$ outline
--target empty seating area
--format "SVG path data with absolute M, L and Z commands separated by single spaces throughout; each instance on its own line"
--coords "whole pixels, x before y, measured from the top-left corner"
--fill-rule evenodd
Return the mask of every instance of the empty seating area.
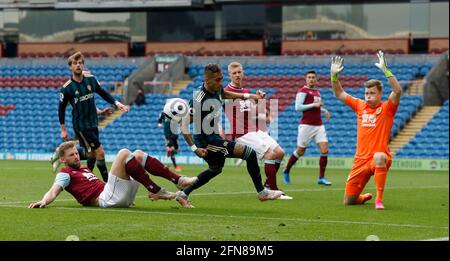
M 46 59 L 15 59 L 0 61 L 0 150 L 14 152 L 51 152 L 61 140 L 58 113 L 59 89 L 69 78 L 71 73 L 64 60 Z M 105 60 L 87 61 L 87 67 L 107 89 L 111 81 L 122 81 L 142 63 L 143 59 L 103 59 Z M 71 116 L 71 107 L 69 104 L 66 113 L 66 125 L 69 133 L 73 138 Z M 96 102 L 99 108 L 112 107 L 96 94 Z M 116 100 L 121 98 L 115 95 Z
M 1 105 L 0 103 L 0 116 L 5 116 L 10 111 L 14 110 L 17 107 L 14 105 Z
M 165 145 L 163 129 L 161 128 L 157 128 L 157 122 L 166 101 L 166 99 L 176 97 L 172 95 L 162 94 L 146 94 L 146 104 L 141 106 L 133 105 L 130 108 L 130 112 L 122 114 L 122 116 L 114 121 L 114 123 L 109 125 L 101 131 L 101 139 L 104 145 L 105 150 L 111 153 L 115 153 L 122 148 L 126 147 L 132 150 L 139 149 L 147 151 L 151 153 L 160 154 L 165 154 Z M 179 141 L 180 147 L 179 151 L 184 154 L 188 154 L 190 151 L 186 143 L 181 135 Z
M 58 115 L 59 89 L 25 88 L 0 88 L 0 103 L 14 104 L 15 109 L 10 111 L 4 117 L 0 116 L 0 147 L 2 151 L 19 152 L 50 152 L 61 142 Z M 71 107 L 69 104 L 66 111 L 66 118 L 65 123 L 70 136 L 73 137 Z M 95 98 L 98 108 L 103 108 L 110 105 L 103 101 L 97 94 Z M 121 97 L 115 96 L 116 100 Z
M 278 138 L 280 144 L 288 154 L 296 148 L 297 127 L 302 113 L 294 111 L 294 101 L 298 88 L 305 84 L 304 76 L 308 70 L 315 70 L 318 74 L 318 85 L 321 89 L 321 94 L 326 107 L 331 113 L 331 120 L 327 122 L 323 119 L 328 133 L 330 149 L 330 155 L 338 157 L 350 157 L 354 155 L 356 138 L 356 121 L 354 112 L 335 98 L 332 92 L 329 77 L 329 64 L 323 64 L 243 64 L 246 76 L 243 84 L 254 91 L 258 89 L 265 90 L 269 99 L 278 99 L 279 110 L 278 125 Z M 346 92 L 356 97 L 363 99 L 364 95 L 363 83 L 370 78 L 382 79 L 384 85 L 383 92 L 383 99 L 386 100 L 391 92 L 386 79 L 378 69 L 371 65 L 359 64 L 346 64 L 344 72 L 340 77 L 341 84 L 345 87 Z M 391 135 L 395 136 L 421 107 L 424 99 L 420 96 L 412 96 L 404 95 L 395 119 Z M 412 80 L 417 73 L 425 75 L 432 66 L 429 64 L 392 64 L 391 67 L 400 81 Z M 184 99 L 192 99 L 192 93 L 202 84 L 203 65 L 192 65 L 187 73 L 194 79 L 179 95 Z M 320 153 L 316 145 L 312 144 L 306 151 L 306 156 L 318 156 Z M 229 83 L 226 65 L 222 67 L 225 76 L 224 83 Z M 345 147 L 341 144 L 351 144 Z
M 447 100 L 435 116 L 422 128 L 420 132 L 416 134 L 414 138 L 400 150 L 396 154 L 397 157 L 420 158 L 439 159 L 447 159 L 449 155 L 449 137 L 448 133 L 449 129 L 449 102 Z
M 0 63 L 0 88 L 5 87 L 11 87 L 54 88 L 60 88 L 70 77 L 71 73 L 64 59 L 46 59 L 35 59 L 19 60 L 14 64 L 7 64 L 2 67 Z M 122 81 L 141 65 L 142 59 L 135 60 L 129 59 L 120 59 L 115 62 L 110 59 L 103 59 L 101 60 L 94 60 L 86 61 L 86 70 L 89 70 L 105 88 L 112 89 L 116 81 Z
M 2 151 L 51 152 L 60 141 L 60 132 L 57 114 L 58 88 L 49 82 L 63 82 L 70 73 L 65 64 L 45 63 L 30 63 L 26 64 L 10 64 L 1 66 L 0 89 L 0 147 Z M 334 97 L 329 82 L 329 64 L 282 64 L 258 63 L 244 65 L 246 76 L 244 84 L 254 92 L 259 89 L 265 91 L 269 99 L 278 99 L 279 115 L 272 124 L 278 124 L 277 139 L 288 155 L 296 148 L 297 128 L 301 113 L 294 111 L 294 101 L 298 88 L 305 84 L 304 76 L 307 71 L 314 70 L 318 73 L 318 82 L 325 107 L 332 113 L 329 123 L 323 119 L 329 137 L 330 157 L 352 157 L 355 151 L 356 135 L 356 121 L 354 113 Z M 167 94 L 146 94 L 146 104 L 141 106 L 132 105 L 131 110 L 100 130 L 100 137 L 106 151 L 112 154 L 124 147 L 131 149 L 142 149 L 152 153 L 161 155 L 165 154 L 165 147 L 163 129 L 157 128 L 157 120 L 166 100 L 176 96 Z M 448 101 L 441 111 L 429 125 L 422 130 L 423 134 L 419 135 L 399 152 L 395 157 L 426 157 L 441 158 L 448 154 L 448 149 L 442 147 L 448 145 Z M 348 63 L 339 79 L 347 92 L 355 97 L 364 98 L 363 82 L 372 78 L 381 79 L 385 87 L 383 91 L 383 100 L 387 99 L 390 89 L 384 75 L 371 65 L 352 63 Z M 87 63 L 88 67 L 97 78 L 106 81 L 123 79 L 140 65 L 140 61 L 110 61 L 102 63 Z M 391 135 L 395 136 L 421 107 L 423 103 L 422 96 L 409 96 L 405 94 L 402 98 Z M 406 64 L 392 64 L 391 67 L 400 81 L 411 81 L 418 73 L 426 75 L 432 64 Z M 187 70 L 193 80 L 178 96 L 187 100 L 191 99 L 194 91 L 202 84 L 203 64 L 193 64 Z M 182 136 L 179 137 L 180 154 L 191 155 L 190 151 Z M 312 143 L 306 151 L 306 156 L 319 156 L 319 149 Z M 72 128 L 70 105 L 65 117 L 69 132 Z M 110 106 L 96 95 L 96 101 L 99 108 Z M 226 64 L 223 64 L 224 84 L 229 83 Z M 433 143 L 437 149 L 433 149 L 419 147 L 419 143 L 423 146 Z M 435 136 L 440 138 L 442 142 L 430 139 Z

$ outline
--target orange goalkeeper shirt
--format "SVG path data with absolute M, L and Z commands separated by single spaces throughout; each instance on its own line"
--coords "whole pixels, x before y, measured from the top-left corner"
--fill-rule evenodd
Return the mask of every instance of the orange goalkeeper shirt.
M 355 159 L 367 159 L 372 158 L 375 152 L 384 152 L 387 156 L 389 161 L 391 158 L 388 146 L 390 139 L 390 134 L 396 112 L 398 108 L 398 104 L 394 104 L 390 99 L 384 102 L 379 103 L 376 107 L 372 108 L 363 100 L 348 95 L 345 100 L 345 104 L 355 111 L 357 118 L 357 141 Z

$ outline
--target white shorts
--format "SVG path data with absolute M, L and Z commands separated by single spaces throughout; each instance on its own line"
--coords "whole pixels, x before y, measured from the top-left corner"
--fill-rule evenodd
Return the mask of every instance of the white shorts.
M 103 192 L 99 196 L 99 206 L 103 208 L 116 207 L 128 207 L 133 204 L 139 187 L 139 183 L 133 179 L 127 180 L 122 179 L 110 173 L 108 176 L 108 180 L 105 186 Z
M 298 127 L 298 131 L 297 146 L 302 148 L 306 148 L 312 139 L 314 139 L 315 143 L 328 142 L 328 141 L 324 125 L 317 126 L 301 124 Z
M 268 133 L 260 130 L 256 131 L 258 132 L 250 132 L 236 139 L 237 142 L 248 146 L 255 150 L 257 154 L 257 156 L 259 160 L 263 159 L 265 153 L 270 149 L 274 150 L 275 148 L 279 146 L 279 145 L 273 138 L 268 135 Z

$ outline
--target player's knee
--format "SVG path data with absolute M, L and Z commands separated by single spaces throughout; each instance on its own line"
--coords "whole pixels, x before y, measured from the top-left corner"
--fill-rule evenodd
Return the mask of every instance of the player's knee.
M 357 202 L 356 198 L 353 196 L 344 196 L 343 204 L 346 205 L 355 205 Z
M 282 159 L 284 158 L 285 154 L 284 150 L 279 147 L 277 147 L 274 152 L 275 152 L 276 156 L 276 158 L 281 160 Z
M 276 153 L 271 151 L 272 150 L 268 150 L 264 155 L 264 159 L 269 160 L 274 160 L 279 158 L 277 154 Z
M 137 160 L 141 162 L 143 160 L 144 156 L 145 153 L 143 151 L 139 150 L 135 150 L 133 153 L 133 154 Z
M 385 165 L 387 160 L 387 155 L 385 153 L 381 152 L 376 152 L 373 157 L 374 161 L 374 162 L 376 166 Z
M 299 156 L 303 156 L 305 152 L 305 149 L 303 148 L 298 148 L 297 151 L 297 155 Z
M 117 157 L 122 157 L 127 158 L 131 153 L 131 151 L 127 150 L 129 149 L 124 148 L 122 149 L 118 152 Z

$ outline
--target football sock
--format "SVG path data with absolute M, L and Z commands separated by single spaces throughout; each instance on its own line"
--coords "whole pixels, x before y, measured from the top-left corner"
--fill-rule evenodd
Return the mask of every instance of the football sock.
M 256 154 L 256 152 L 251 148 L 247 146 L 245 146 L 243 155 L 242 159 L 246 160 L 247 164 L 246 163 L 248 172 L 250 175 L 254 185 L 257 192 L 261 192 L 264 188 L 261 177 L 260 173 L 260 169 L 258 164 L 258 160 Z
M 276 182 L 276 169 L 275 161 L 273 160 L 265 160 L 264 168 L 267 179 L 265 183 L 265 186 L 270 188 L 272 190 L 278 190 Z
M 145 187 L 147 188 L 147 190 L 153 193 L 157 193 L 161 188 L 152 181 L 147 174 L 145 169 L 142 166 L 139 161 L 135 158 L 133 154 L 130 154 L 126 160 L 125 166 L 125 170 L 127 174 L 129 174 L 132 178 L 140 183 Z
M 104 159 L 100 160 L 97 160 L 97 167 L 99 170 L 101 174 L 102 178 L 106 183 L 108 179 L 108 171 L 106 166 L 105 161 Z
M 207 169 L 200 173 L 197 177 L 198 179 L 194 184 L 187 187 L 182 191 L 187 195 L 188 195 L 194 190 L 200 187 L 209 182 L 209 180 L 210 180 L 222 172 L 220 171 L 214 171 L 214 172 L 209 169 Z
M 159 176 L 171 181 L 176 185 L 179 179 L 181 177 L 173 172 L 158 160 L 157 159 L 152 157 L 145 153 L 144 154 L 143 160 L 142 164 L 145 169 L 146 170 L 151 174 L 157 176 Z
M 321 154 L 319 163 L 320 167 L 320 178 L 324 177 L 325 176 L 325 172 L 327 164 L 327 155 L 329 154 Z
M 91 158 L 89 158 L 91 157 L 87 158 L 87 166 L 92 172 L 94 169 L 96 161 L 96 158 L 95 157 Z
M 299 157 L 299 155 L 298 155 L 296 150 L 295 150 L 290 157 L 286 166 L 286 167 L 284 171 L 285 172 L 289 173 L 291 168 L 292 168 L 292 167 L 297 161 Z
M 276 159 L 275 162 L 275 173 L 277 173 L 280 167 L 281 163 L 282 160 Z
M 385 185 L 387 173 L 387 168 L 385 167 L 375 167 L 374 180 L 376 188 L 376 201 L 382 201 L 383 199 L 383 193 Z

